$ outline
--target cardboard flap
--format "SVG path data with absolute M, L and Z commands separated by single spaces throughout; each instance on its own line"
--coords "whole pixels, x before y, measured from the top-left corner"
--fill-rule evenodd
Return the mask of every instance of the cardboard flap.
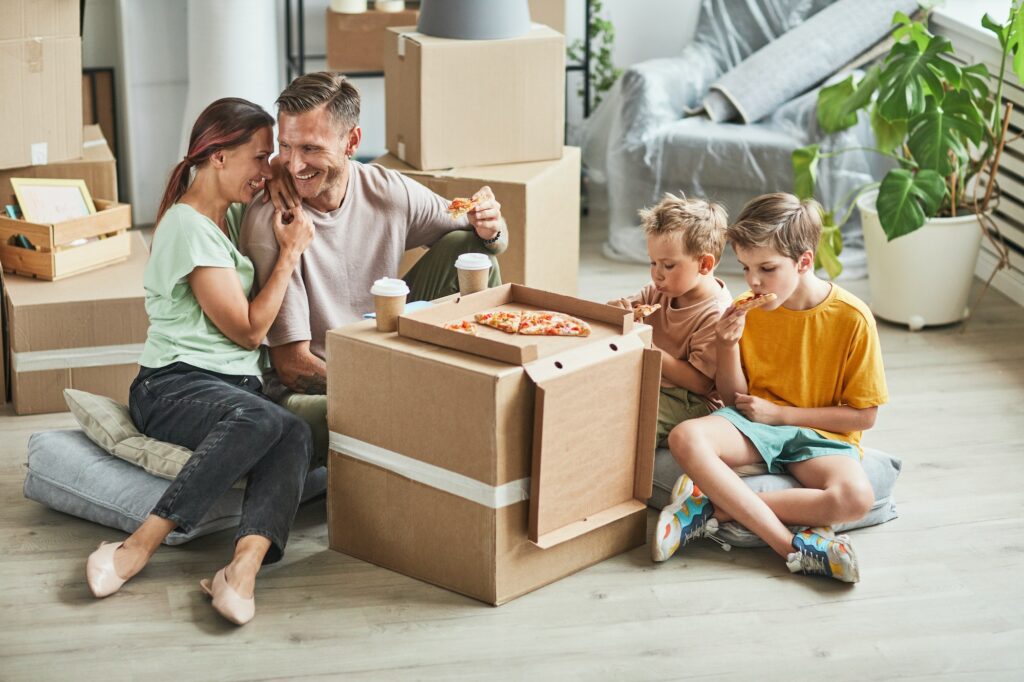
M 536 383 L 535 412 L 528 539 L 545 549 L 598 528 L 644 508 L 646 497 L 638 500 L 636 492 L 650 486 L 650 467 L 646 464 L 654 452 L 640 454 L 637 447 L 647 447 L 647 438 L 639 436 L 641 425 L 645 428 L 651 418 L 649 398 L 645 404 L 643 393 L 651 390 L 650 381 L 652 362 L 641 340 L 635 336 L 557 356 L 546 357 L 525 368 Z M 638 474 L 645 485 L 637 485 Z
M 656 441 L 658 407 L 660 388 L 662 355 L 659 350 L 652 348 L 644 348 L 644 356 L 639 420 L 637 433 L 636 474 L 634 481 L 634 497 L 638 500 L 648 500 L 653 494 L 653 475 Z

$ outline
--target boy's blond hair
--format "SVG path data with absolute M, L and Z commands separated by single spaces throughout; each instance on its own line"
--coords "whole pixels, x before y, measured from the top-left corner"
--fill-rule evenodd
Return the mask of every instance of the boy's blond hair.
M 689 256 L 697 258 L 705 254 L 711 254 L 719 263 L 726 241 L 727 213 L 722 205 L 701 199 L 693 199 L 666 193 L 660 202 L 652 208 L 640 210 L 639 215 L 646 236 L 662 235 L 678 235 L 683 250 Z
M 747 203 L 742 210 L 735 223 L 729 226 L 727 232 L 729 242 L 735 247 L 754 248 L 768 247 L 796 261 L 806 251 L 816 252 L 822 229 L 821 219 L 822 209 L 819 203 L 813 199 L 801 200 L 789 193 L 774 193 L 759 196 Z

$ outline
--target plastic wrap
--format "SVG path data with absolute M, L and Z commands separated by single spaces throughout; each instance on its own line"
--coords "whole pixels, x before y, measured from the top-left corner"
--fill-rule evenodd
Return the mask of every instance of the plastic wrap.
M 872 145 L 873 137 L 866 116 L 854 127 L 836 135 L 822 137 L 815 114 L 817 91 L 811 91 L 788 102 L 757 124 L 715 123 L 701 115 L 689 115 L 717 78 L 771 40 L 830 3 L 823 0 L 703 0 L 696 38 L 678 57 L 649 60 L 629 68 L 594 113 L 577 131 L 589 180 L 606 187 L 608 198 L 608 238 L 603 248 L 607 258 L 648 263 L 645 239 L 639 225 L 637 210 L 656 203 L 666 191 L 701 196 L 722 203 L 733 217 L 751 197 L 768 192 L 793 190 L 791 151 L 816 141 L 826 150 Z M 817 196 L 828 209 L 836 206 L 854 189 L 885 172 L 883 160 L 875 155 L 858 152 L 821 160 Z M 854 215 L 844 228 L 843 278 L 862 277 L 866 273 L 858 215 Z M 723 257 L 722 272 L 739 271 L 732 254 Z

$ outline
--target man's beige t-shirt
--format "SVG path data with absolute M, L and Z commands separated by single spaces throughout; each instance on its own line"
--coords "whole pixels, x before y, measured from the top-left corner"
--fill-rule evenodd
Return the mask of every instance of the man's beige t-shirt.
M 672 297 L 659 293 L 653 283 L 647 285 L 633 300 L 649 305 L 660 304 L 661 308 L 650 315 L 643 321 L 653 327 L 653 341 L 654 345 L 676 358 L 689 362 L 692 366 L 710 379 L 715 380 L 717 365 L 715 347 L 715 324 L 733 301 L 729 291 L 723 280 L 715 278 L 719 286 L 716 295 L 683 307 L 675 307 Z M 703 397 L 714 407 L 720 407 L 721 403 L 716 390 Z
M 375 280 L 384 277 L 396 277 L 403 253 L 408 249 L 433 244 L 450 231 L 470 229 L 467 218 L 452 220 L 447 211 L 447 201 L 425 187 L 395 171 L 375 165 L 349 161 L 349 184 L 343 204 L 334 211 L 323 213 L 304 205 L 315 227 L 315 236 L 293 273 L 278 316 L 267 336 L 267 342 L 274 347 L 298 341 L 310 341 L 310 352 L 324 360 L 327 330 L 361 320 L 363 314 L 374 310 L 370 288 Z M 246 210 L 242 227 L 240 250 L 253 261 L 259 286 L 264 285 L 273 270 L 279 250 L 273 231 L 273 204 L 257 197 Z

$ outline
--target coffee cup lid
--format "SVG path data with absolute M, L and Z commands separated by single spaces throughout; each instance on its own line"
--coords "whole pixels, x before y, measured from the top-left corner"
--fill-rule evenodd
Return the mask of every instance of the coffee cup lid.
M 481 270 L 491 268 L 491 260 L 486 254 L 478 253 L 462 253 L 455 262 L 455 267 L 464 270 Z
M 376 280 L 371 288 L 371 295 L 390 296 L 408 295 L 409 291 L 408 285 L 402 279 L 388 278 L 387 277 Z

